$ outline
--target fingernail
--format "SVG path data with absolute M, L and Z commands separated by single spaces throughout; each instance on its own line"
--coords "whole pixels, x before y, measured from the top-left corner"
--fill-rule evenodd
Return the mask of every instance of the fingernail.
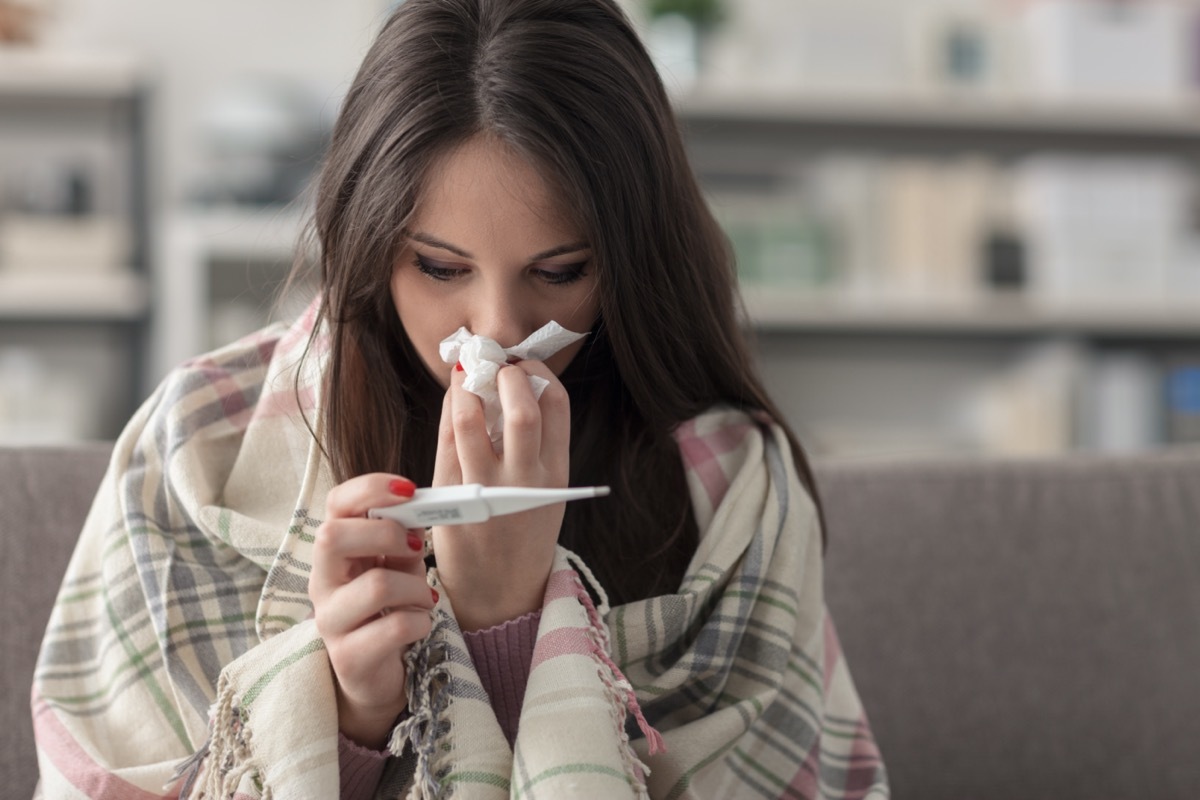
M 398 496 L 412 498 L 416 489 L 415 483 L 410 480 L 402 478 L 397 478 L 390 481 L 387 487 L 391 493 Z
M 435 604 L 438 603 L 440 596 L 436 589 L 431 589 L 432 600 Z
M 415 551 L 419 551 L 423 549 L 424 542 L 422 537 L 415 532 L 409 531 L 407 535 L 407 542 L 410 548 Z
M 456 362 L 455 366 L 455 370 L 460 372 L 464 371 L 464 369 L 460 362 Z

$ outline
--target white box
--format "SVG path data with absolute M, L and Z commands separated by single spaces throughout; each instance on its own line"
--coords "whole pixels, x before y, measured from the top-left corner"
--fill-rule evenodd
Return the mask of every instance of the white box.
M 1140 451 L 1161 444 L 1164 439 L 1164 376 L 1162 368 L 1151 358 L 1140 352 L 1129 351 L 1097 354 L 1085 371 L 1085 389 L 1080 396 L 1081 411 L 1080 444 L 1086 448 L 1115 453 Z
M 1168 1 L 1076 0 L 1041 0 L 1028 4 L 1023 21 L 1029 50 L 1031 89 L 1036 93 L 1054 96 L 1068 95 L 1091 99 L 1112 98 L 1165 101 L 1178 99 L 1187 91 L 1192 10 L 1181 3 Z
M 1031 159 L 1017 170 L 1018 213 L 1030 252 L 1030 288 L 1034 293 L 1057 298 L 1095 298 L 1160 297 L 1165 293 L 1169 277 L 1179 260 L 1187 224 L 1189 177 L 1184 165 L 1169 158 L 1143 157 L 1048 156 Z

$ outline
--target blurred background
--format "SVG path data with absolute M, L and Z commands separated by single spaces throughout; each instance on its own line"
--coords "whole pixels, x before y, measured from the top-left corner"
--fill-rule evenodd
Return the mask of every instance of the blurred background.
M 672 91 L 697 172 L 737 251 L 747 319 L 768 385 L 813 453 L 853 457 L 937 454 L 1050 455 L 1070 451 L 1133 452 L 1200 441 L 1200 0 L 624 0 Z M 384 0 L 210 0 L 200 5 L 121 0 L 0 0 L 0 443 L 111 439 L 171 366 L 257 328 L 303 303 L 305 286 L 276 306 L 307 211 L 305 190 L 357 64 L 392 4 Z

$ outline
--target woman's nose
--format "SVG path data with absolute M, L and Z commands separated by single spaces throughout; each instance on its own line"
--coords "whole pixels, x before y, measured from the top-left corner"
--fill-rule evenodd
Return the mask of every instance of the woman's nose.
M 525 321 L 527 310 L 522 309 L 519 299 L 504 292 L 490 292 L 480 301 L 474 311 L 469 327 L 472 333 L 490 338 L 506 348 L 519 344 L 532 332 L 528 327 Z

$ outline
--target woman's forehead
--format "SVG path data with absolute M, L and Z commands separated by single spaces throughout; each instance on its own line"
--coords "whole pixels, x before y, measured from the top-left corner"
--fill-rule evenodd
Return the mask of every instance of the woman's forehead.
M 531 229 L 543 230 L 553 237 L 583 239 L 583 231 L 571 212 L 573 204 L 565 202 L 558 181 L 547 180 L 543 169 L 529 158 L 504 142 L 494 138 L 479 136 L 450 149 L 435 161 L 418 196 L 409 230 L 422 230 L 444 239 L 438 230 L 449 228 L 475 235 L 516 235 Z

